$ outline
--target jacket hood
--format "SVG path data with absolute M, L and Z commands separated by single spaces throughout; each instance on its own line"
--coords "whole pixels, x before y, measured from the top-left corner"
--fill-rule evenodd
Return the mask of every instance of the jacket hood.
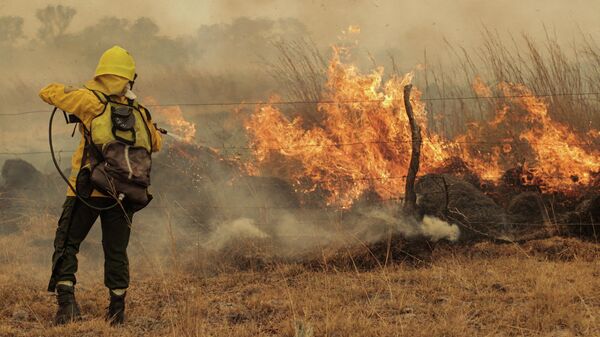
M 88 89 L 99 91 L 108 96 L 123 96 L 125 92 L 125 89 L 129 81 L 128 79 L 117 75 L 106 74 L 97 76 L 93 79 L 88 81 L 85 85 Z

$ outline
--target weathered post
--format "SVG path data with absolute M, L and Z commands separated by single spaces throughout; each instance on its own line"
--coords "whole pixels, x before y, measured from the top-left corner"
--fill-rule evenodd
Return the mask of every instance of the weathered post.
M 408 118 L 411 131 L 411 142 L 412 144 L 410 161 L 406 179 L 404 207 L 403 208 L 405 214 L 414 214 L 416 206 L 416 194 L 414 186 L 420 163 L 420 153 L 422 144 L 421 131 L 419 126 L 415 118 L 410 100 L 410 96 L 412 88 L 411 84 L 404 86 L 404 101 L 406 113 Z

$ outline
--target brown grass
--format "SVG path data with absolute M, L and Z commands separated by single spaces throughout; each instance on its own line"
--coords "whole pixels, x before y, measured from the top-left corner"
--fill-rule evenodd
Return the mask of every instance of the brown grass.
M 291 101 L 316 102 L 321 100 L 324 92 L 324 86 L 326 79 L 327 60 L 320 52 L 314 42 L 307 40 L 290 41 L 284 40 L 276 41 L 273 45 L 279 56 L 275 60 L 268 64 L 267 71 L 277 83 L 280 91 L 276 94 L 284 95 L 284 98 Z M 304 122 L 309 125 L 318 124 L 322 121 L 322 116 L 318 111 L 316 103 L 308 104 L 297 103 L 288 108 L 292 113 L 292 115 L 302 115 Z
M 554 31 L 546 30 L 545 38 L 536 40 L 525 33 L 517 36 L 502 34 L 484 27 L 482 31 L 483 43 L 478 47 L 467 48 L 448 41 L 445 47 L 448 51 L 443 61 L 429 60 L 424 56 L 425 72 L 416 78 L 419 86 L 428 97 L 467 97 L 478 96 L 471 86 L 476 76 L 492 88 L 494 96 L 502 96 L 501 92 L 494 90 L 494 86 L 502 82 L 526 84 L 536 95 L 560 94 L 558 96 L 547 98 L 549 113 L 554 119 L 568 125 L 581 133 L 600 128 L 600 107 L 597 95 L 584 95 L 580 96 L 560 95 L 567 93 L 589 93 L 598 92 L 600 55 L 600 48 L 593 36 L 583 33 L 569 41 L 561 40 Z M 430 128 L 435 131 L 450 136 L 463 133 L 471 121 L 490 119 L 496 111 L 497 99 L 477 100 L 463 99 L 437 102 L 428 102 L 428 112 L 430 116 Z
M 429 98 L 451 98 L 443 100 L 427 101 L 428 121 L 429 129 L 450 138 L 465 132 L 471 122 L 493 118 L 500 99 L 469 99 L 478 95 L 473 88 L 474 79 L 478 78 L 492 89 L 492 96 L 502 96 L 496 85 L 503 82 L 525 84 L 534 94 L 543 95 L 559 94 L 545 99 L 551 117 L 571 127 L 581 134 L 600 127 L 600 107 L 598 95 L 560 95 L 572 93 L 597 93 L 600 89 L 600 46 L 593 36 L 583 32 L 569 41 L 561 40 L 554 31 L 547 30 L 544 38 L 536 39 L 525 33 L 519 35 L 501 34 L 483 27 L 481 45 L 466 47 L 451 41 L 436 47 L 433 58 L 424 52 L 421 70 L 416 72 L 415 85 Z M 321 98 L 327 65 L 324 58 L 310 41 L 282 41 L 275 44 L 280 57 L 268 67 L 269 72 L 279 85 L 277 93 L 283 93 L 284 98 L 294 101 L 313 101 Z M 314 104 L 293 106 L 290 114 L 302 116 L 309 124 L 319 122 L 319 114 Z M 388 74 L 396 73 L 402 60 L 391 54 Z
M 186 253 L 184 247 L 177 247 L 180 255 L 190 257 L 175 266 L 171 256 L 148 255 L 151 247 L 140 248 L 140 242 L 132 242 L 133 283 L 128 296 L 128 324 L 122 328 L 111 328 L 102 319 L 107 303 L 107 293 L 102 284 L 100 248 L 91 237 L 89 247 L 83 250 L 77 295 L 85 316 L 84 321 L 54 328 L 51 323 L 55 308 L 54 297 L 45 291 L 50 250 L 45 239 L 52 237 L 53 227 L 42 224 L 52 223 L 53 217 L 39 217 L 24 225 L 21 233 L 0 237 L 0 300 L 0 336 L 318 336 L 600 336 L 600 264 L 600 247 L 596 244 L 568 238 L 556 238 L 534 241 L 521 245 L 502 245 L 484 242 L 470 246 L 439 244 L 430 246 L 426 257 L 407 243 L 393 249 L 406 255 L 389 259 L 388 264 L 376 246 L 358 245 L 335 252 L 321 252 L 317 263 L 276 262 L 251 265 L 244 270 L 196 268 L 198 255 Z M 240 255 L 210 255 L 214 262 L 237 264 L 230 257 Z M 379 259 L 368 268 L 360 268 L 361 255 Z M 348 264 L 340 262 L 338 254 L 346 257 Z M 408 257 L 420 259 L 421 263 L 416 263 Z

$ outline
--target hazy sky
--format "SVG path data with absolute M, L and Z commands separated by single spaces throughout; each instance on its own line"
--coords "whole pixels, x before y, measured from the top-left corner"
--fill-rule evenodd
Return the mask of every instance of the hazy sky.
M 50 5 L 66 5 L 76 8 L 77 13 L 69 30 L 75 32 L 86 26 L 96 24 L 102 16 L 112 16 L 133 19 L 143 16 L 150 17 L 160 26 L 162 34 L 173 35 L 193 35 L 201 25 L 229 22 L 238 17 L 295 18 L 305 24 L 311 35 L 321 46 L 335 44 L 349 24 L 361 26 L 361 33 L 355 37 L 359 40 L 359 46 L 375 54 L 389 50 L 409 69 L 422 60 L 423 48 L 427 48 L 427 55 L 446 57 L 442 38 L 468 46 L 479 46 L 477 41 L 483 26 L 500 32 L 525 33 L 538 37 L 544 33 L 543 25 L 555 30 L 565 43 L 571 42 L 573 36 L 580 36 L 579 29 L 598 38 L 600 31 L 600 0 L 410 0 L 318 0 L 176 0 L 103 0 L 99 1 L 67 0 L 0 0 L 0 16 L 13 15 L 25 17 L 25 31 L 32 38 L 39 27 L 34 10 Z M 39 55 L 30 55 L 26 51 L 20 51 L 30 58 L 19 58 L 18 65 L 10 65 L 21 81 L 36 90 L 41 84 L 30 84 L 64 78 L 66 74 L 56 74 L 65 61 L 60 58 L 48 59 L 48 55 L 40 55 L 49 64 L 35 61 L 44 69 L 29 77 L 29 60 Z M 26 133 L 27 138 L 17 142 L 16 134 L 23 136 L 19 127 L 13 131 L 3 128 L 0 141 L 7 138 L 20 145 L 11 150 L 46 149 L 46 139 L 43 132 Z M 17 107 L 10 105 L 10 109 L 27 110 L 43 105 L 32 91 L 31 98 L 16 103 L 23 105 Z M 230 49 L 225 49 L 221 54 L 217 53 L 211 60 L 218 58 L 225 64 L 232 59 Z M 37 115 L 29 115 L 26 123 L 37 123 L 43 128 L 47 118 L 39 119 Z M 214 65 L 209 62 L 201 69 L 209 69 Z M 37 160 L 43 160 L 47 161 L 47 157 L 40 156 Z M 91 74 L 93 64 L 85 74 Z M 190 102 L 199 99 L 189 97 Z M 200 46 L 209 50 L 211 46 Z
M 35 9 L 51 4 L 61 4 L 75 7 L 78 11 L 71 30 L 96 22 L 100 16 L 116 16 L 128 18 L 147 16 L 155 20 L 164 34 L 190 34 L 202 25 L 229 21 L 233 18 L 241 16 L 278 18 L 283 17 L 294 17 L 300 19 L 321 42 L 331 44 L 349 24 L 360 25 L 362 29 L 361 40 L 362 45 L 382 48 L 414 42 L 418 48 L 433 48 L 442 35 L 456 42 L 468 43 L 477 38 L 482 25 L 495 29 L 517 33 L 524 31 L 534 35 L 542 33 L 542 23 L 554 28 L 567 38 L 576 33 L 578 28 L 593 34 L 600 32 L 598 17 L 600 10 L 600 0 L 496 0 L 492 1 L 476 0 L 334 0 L 293 0 L 184 0 L 170 1 L 128 0 L 125 9 L 122 0 L 84 1 L 76 0 L 30 0 L 24 1 L 0 0 L 0 15 L 18 15 L 26 18 L 26 31 L 32 35 L 38 27 L 33 14 Z

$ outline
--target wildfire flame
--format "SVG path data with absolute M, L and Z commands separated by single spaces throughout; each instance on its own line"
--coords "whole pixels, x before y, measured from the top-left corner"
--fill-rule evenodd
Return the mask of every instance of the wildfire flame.
M 195 123 L 186 120 L 183 116 L 183 112 L 179 106 L 156 106 L 153 110 L 157 120 L 159 120 L 166 125 L 169 132 L 168 134 L 185 143 L 191 143 L 194 141 L 196 132 L 196 127 Z M 144 101 L 151 105 L 157 105 L 157 100 L 151 97 L 146 97 Z
M 339 49 L 335 49 L 328 67 L 325 89 L 322 95 L 324 103 L 318 104 L 317 109 L 323 118 L 320 124 L 307 128 L 300 117 L 289 118 L 274 104 L 258 106 L 245 123 L 256 163 L 256 174 L 275 176 L 290 181 L 299 192 L 310 193 L 316 191 L 324 194 L 327 203 L 349 208 L 364 192 L 373 191 L 382 199 L 398 198 L 404 194 L 405 179 L 411 151 L 410 131 L 403 103 L 403 87 L 411 82 L 412 74 L 394 76 L 383 82 L 384 69 L 380 67 L 367 74 L 361 74 L 355 66 L 341 62 Z M 481 178 L 498 183 L 507 170 L 521 167 L 523 184 L 538 184 L 545 192 L 592 184 L 593 174 L 600 171 L 600 152 L 590 146 L 567 127 L 551 119 L 545 101 L 532 95 L 524 85 L 501 83 L 498 88 L 505 96 L 512 96 L 498 106 L 492 121 L 471 124 L 467 133 L 452 140 L 445 139 L 427 130 L 425 105 L 420 99 L 421 93 L 414 88 L 411 100 L 416 118 L 422 129 L 423 140 L 420 174 L 432 172 L 448 164 L 451 158 L 458 157 Z M 492 91 L 479 79 L 475 79 L 474 88 L 477 94 L 484 97 L 492 97 Z M 588 133 L 589 137 L 598 137 L 599 132 L 594 130 Z
M 563 191 L 591 184 L 593 180 L 592 173 L 600 172 L 600 152 L 591 145 L 594 138 L 594 130 L 588 133 L 588 137 L 583 138 L 566 126 L 551 119 L 548 113 L 548 106 L 542 98 L 536 97 L 526 86 L 518 84 L 501 83 L 497 86 L 503 95 L 510 98 L 499 104 L 495 118 L 488 122 L 475 123 L 465 135 L 458 137 L 457 142 L 466 144 L 461 154 L 461 158 L 484 179 L 495 181 L 499 180 L 504 172 L 518 166 L 522 167 L 521 183 L 525 185 L 537 185 L 544 191 L 550 192 Z M 483 84 L 476 81 L 478 95 L 485 92 L 488 97 L 491 92 L 490 88 L 482 88 Z
M 354 66 L 345 64 L 340 61 L 338 49 L 334 49 L 334 55 L 328 67 L 326 89 L 322 99 L 328 102 L 341 102 L 337 104 L 321 103 L 317 108 L 324 118 L 321 124 L 305 130 L 300 116 L 290 120 L 274 105 L 259 106 L 245 124 L 261 174 L 274 175 L 290 181 L 302 192 L 322 191 L 327 194 L 326 203 L 346 207 L 368 190 L 373 190 L 384 199 L 396 198 L 404 193 L 404 178 L 409 161 L 411 148 L 410 131 L 403 101 L 403 86 L 411 82 L 412 74 L 399 77 L 394 76 L 383 84 L 383 68 L 377 68 L 371 74 L 361 75 Z M 427 138 L 422 151 L 424 170 L 440 165 L 448 158 L 444 146 L 436 135 Z M 425 123 L 425 106 L 419 99 L 421 94 L 416 89 L 412 98 L 415 116 L 422 126 L 424 135 L 428 135 Z

